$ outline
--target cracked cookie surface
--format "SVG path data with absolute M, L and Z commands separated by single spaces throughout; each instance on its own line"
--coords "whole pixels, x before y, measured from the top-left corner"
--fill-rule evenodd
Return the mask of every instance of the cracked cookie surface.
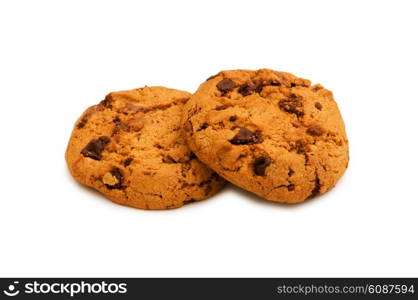
M 189 146 L 198 158 L 227 180 L 243 188 L 269 200 L 280 202 L 296 203 L 326 192 L 334 186 L 347 168 L 349 158 L 348 151 L 348 142 L 343 121 L 332 93 L 318 84 L 313 86 L 309 80 L 296 77 L 289 73 L 275 71 L 266 69 L 256 71 L 246 70 L 223 71 L 207 79 L 199 88 L 184 107 L 183 121 Z
M 181 121 L 183 107 L 190 97 L 190 93 L 162 87 L 146 87 L 139 89 L 110 93 L 98 104 L 87 109 L 75 124 L 66 152 L 66 161 L 72 176 L 80 183 L 94 188 L 116 203 L 143 209 L 167 209 L 180 207 L 186 204 L 207 198 L 218 192 L 224 184 L 224 180 L 198 160 L 186 143 Z

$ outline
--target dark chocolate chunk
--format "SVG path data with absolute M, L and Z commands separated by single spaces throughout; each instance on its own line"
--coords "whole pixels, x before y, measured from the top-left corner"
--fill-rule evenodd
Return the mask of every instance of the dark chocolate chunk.
M 203 123 L 197 131 L 201 131 L 206 129 L 208 127 L 208 123 L 204 122 L 206 123 Z
M 307 198 L 312 198 L 318 195 L 320 191 L 321 186 L 319 176 L 318 178 L 318 174 L 315 174 L 316 178 L 315 179 L 315 185 L 312 191 L 310 196 Z
M 131 158 L 128 158 L 123 161 L 123 165 L 126 167 L 130 165 L 132 163 L 133 159 L 134 158 L 129 157 Z
M 101 154 L 105 148 L 110 142 L 110 138 L 106 136 L 102 136 L 97 139 L 92 140 L 81 150 L 81 154 L 85 157 L 87 157 L 91 158 L 95 160 L 101 160 L 102 156 Z
M 112 136 L 113 136 L 117 134 L 122 131 L 126 131 L 128 129 L 126 124 L 122 122 L 122 120 L 117 116 L 112 120 L 115 125 L 112 132 Z
M 189 158 L 191 159 L 195 159 L 198 157 L 192 152 L 189 153 Z
M 233 122 L 237 120 L 237 116 L 235 115 L 234 115 L 230 117 L 229 120 L 229 121 Z
M 290 177 L 291 176 L 295 173 L 293 169 L 291 168 L 289 168 L 288 171 L 288 176 Z
M 265 171 L 267 167 L 271 164 L 271 160 L 270 158 L 266 156 L 264 156 L 256 158 L 253 164 L 253 170 L 256 176 L 265 176 Z
M 235 82 L 230 79 L 223 79 L 216 85 L 217 89 L 224 95 L 230 91 L 236 86 Z
M 259 131 L 254 131 L 256 132 L 251 131 L 244 127 L 239 127 L 239 132 L 230 140 L 228 141 L 232 144 L 237 145 L 248 145 L 260 143 L 262 142 L 262 139 Z
M 262 82 L 260 83 L 254 88 L 257 93 L 261 93 L 264 87 L 269 86 L 280 86 L 280 83 L 279 82 L 271 81 L 265 81 L 267 82 Z
M 123 186 L 124 178 L 122 171 L 119 169 L 120 168 L 114 167 L 110 170 L 110 174 L 116 179 L 116 183 L 112 185 L 106 184 L 104 185 L 109 189 L 121 189 L 126 188 Z
M 306 132 L 310 135 L 313 136 L 321 136 L 323 133 L 323 129 L 318 125 L 311 125 L 307 130 Z
M 257 86 L 256 86 L 253 84 L 243 84 L 238 90 L 239 93 L 244 96 L 247 96 L 253 93 L 257 90 Z
M 78 130 L 79 129 L 83 128 L 86 124 L 88 120 L 88 119 L 87 117 L 83 117 L 77 125 Z
M 289 184 L 287 187 L 288 191 L 293 191 L 295 189 L 295 185 L 293 184 Z
M 295 94 L 291 94 L 288 98 L 281 99 L 278 104 L 280 108 L 286 112 L 294 114 L 298 117 L 300 117 L 304 115 L 303 107 L 302 98 L 301 96 L 296 96 Z
M 322 104 L 318 102 L 315 103 L 315 108 L 319 109 L 317 110 L 322 110 Z
M 111 96 L 107 95 L 104 100 L 103 100 L 98 104 L 106 108 L 110 108 L 111 110 L 112 106 L 111 102 L 112 102 Z
M 218 111 L 227 109 L 229 107 L 226 105 L 222 105 L 218 106 L 214 109 Z

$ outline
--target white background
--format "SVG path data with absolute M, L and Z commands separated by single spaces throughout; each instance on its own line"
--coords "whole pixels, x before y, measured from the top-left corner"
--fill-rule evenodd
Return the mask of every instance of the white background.
M 372 276 L 418 276 L 417 241 L 418 216 L 417 91 L 418 83 L 417 6 L 415 1 L 211 1 L 189 1 L 2 1 L 0 5 L 0 123 L 1 129 L 0 166 L 0 276 Z M 75 183 L 66 169 L 64 151 L 74 123 L 85 108 L 100 101 L 108 92 L 150 85 L 159 85 L 193 91 L 208 77 L 223 69 L 245 68 L 256 69 L 262 67 L 287 71 L 320 83 L 333 91 L 345 120 L 350 142 L 350 165 L 345 175 L 333 191 L 306 203 L 293 206 L 271 203 L 231 186 L 214 198 L 171 211 L 147 211 L 118 206 L 96 193 Z

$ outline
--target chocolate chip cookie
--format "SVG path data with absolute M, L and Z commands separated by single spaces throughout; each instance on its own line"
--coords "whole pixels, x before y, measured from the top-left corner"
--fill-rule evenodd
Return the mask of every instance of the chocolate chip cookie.
M 192 202 L 208 198 L 220 190 L 225 182 L 218 175 L 199 161 L 187 145 L 181 123 L 181 118 L 183 107 L 190 97 L 190 93 L 162 87 L 145 87 L 139 89 L 110 93 L 98 104 L 87 109 L 75 124 L 66 153 L 66 160 L 72 176 L 80 183 L 94 188 L 116 203 L 143 209 L 165 209 L 176 208 Z
M 349 158 L 348 145 L 344 123 L 332 93 L 318 84 L 314 85 L 308 80 L 300 78 L 288 73 L 264 69 L 256 71 L 242 70 L 223 71 L 204 82 L 184 107 L 183 121 L 189 146 L 198 158 L 227 180 L 243 188 L 269 200 L 280 202 L 296 203 L 326 192 L 334 186 L 347 168 Z

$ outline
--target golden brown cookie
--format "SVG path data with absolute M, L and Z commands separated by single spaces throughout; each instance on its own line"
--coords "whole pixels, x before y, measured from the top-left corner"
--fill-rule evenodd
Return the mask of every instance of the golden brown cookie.
M 162 87 L 145 87 L 140 89 L 110 93 L 102 102 L 87 109 L 76 123 L 70 139 L 66 153 L 66 160 L 72 176 L 80 183 L 94 188 L 116 203 L 143 209 L 167 209 L 180 207 L 188 203 L 207 198 L 213 195 L 223 186 L 224 182 L 217 174 L 200 162 L 187 146 L 181 124 L 182 107 L 190 99 L 190 93 Z
M 184 107 L 184 116 L 183 121 L 189 146 L 198 158 L 227 180 L 243 188 L 269 200 L 281 202 L 296 203 L 325 192 L 332 188 L 344 172 L 348 164 L 348 142 L 343 121 L 332 93 L 319 85 L 311 85 L 310 81 L 296 77 L 292 74 L 265 69 L 256 71 L 242 70 L 223 71 L 204 82 Z

